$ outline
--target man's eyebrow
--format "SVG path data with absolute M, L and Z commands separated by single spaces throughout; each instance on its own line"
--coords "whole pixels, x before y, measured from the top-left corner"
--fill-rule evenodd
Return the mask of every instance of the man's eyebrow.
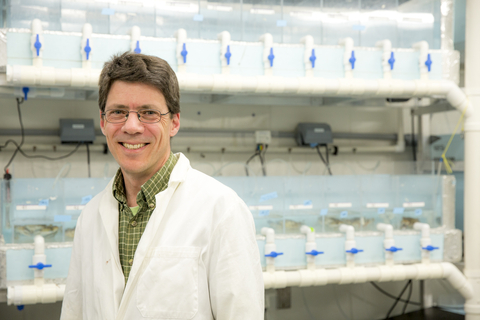
M 121 104 L 114 104 L 109 106 L 109 109 L 129 109 L 129 107 Z M 156 110 L 157 108 L 153 105 L 143 105 L 139 107 L 138 106 L 137 110 L 146 109 L 152 109 Z

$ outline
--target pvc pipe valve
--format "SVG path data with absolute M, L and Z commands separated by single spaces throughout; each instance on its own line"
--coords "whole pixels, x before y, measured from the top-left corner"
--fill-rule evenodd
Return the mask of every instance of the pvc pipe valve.
M 135 46 L 134 52 L 138 54 L 141 53 L 141 50 L 139 46 L 139 41 L 136 41 L 136 48 Z
M 431 70 L 431 66 L 433 62 L 431 59 L 431 55 L 429 53 L 427 56 L 427 60 L 425 62 L 426 67 L 427 65 L 428 71 L 429 73 Z
M 270 62 L 270 67 L 273 67 L 273 61 L 275 57 L 273 53 L 273 48 L 270 48 L 270 54 L 268 55 L 268 59 Z
M 180 53 L 183 58 L 183 63 L 186 63 L 186 59 L 188 52 L 186 49 L 186 45 L 184 42 L 183 45 L 181 53 Z
M 87 39 L 86 45 L 84 49 L 84 50 L 86 54 L 86 60 L 89 60 L 89 56 L 92 49 L 91 48 L 89 44 L 89 39 Z
M 36 48 L 36 52 L 37 58 L 40 54 L 40 49 L 42 46 L 42 45 L 39 39 L 39 34 L 36 35 L 36 40 L 34 44 L 35 50 Z
M 230 51 L 230 45 L 228 45 L 226 51 L 225 55 L 224 55 L 227 61 L 227 65 L 231 64 L 230 63 L 230 59 L 232 55 Z
M 276 257 L 285 254 L 282 252 L 278 252 L 272 251 L 268 254 L 265 254 L 265 257 L 277 258 Z
M 394 52 L 391 52 L 390 59 L 388 59 L 388 63 L 390 64 L 390 70 L 393 70 L 395 61 L 396 61 L 394 57 Z
M 395 252 L 403 250 L 403 248 L 400 248 L 393 246 L 389 248 L 384 249 L 386 250 L 394 253 Z
M 311 250 L 310 252 L 306 252 L 307 256 L 308 255 L 316 256 L 320 254 L 324 254 L 324 252 L 322 252 L 315 250 Z
M 313 69 L 315 66 L 315 60 L 317 59 L 315 55 L 315 49 L 312 49 L 312 51 L 311 55 L 309 59 L 311 63 Z
M 24 94 L 24 99 L 25 101 L 28 100 L 28 94 L 30 89 L 28 88 L 30 87 L 23 87 L 22 90 Z
M 39 270 L 43 270 L 44 268 L 48 268 L 53 266 L 50 264 L 44 264 L 40 262 L 39 262 L 35 265 L 29 265 L 29 268 L 35 268 Z
M 430 245 L 429 245 L 425 247 L 422 247 L 423 250 L 431 251 L 439 249 L 439 247 L 434 247 Z
M 354 53 L 354 50 L 351 51 L 351 56 L 349 60 L 350 63 L 353 71 L 354 67 L 356 60 Z
M 346 250 L 347 254 L 348 253 L 356 254 L 360 252 L 362 252 L 365 250 L 361 249 L 351 248 L 350 250 Z

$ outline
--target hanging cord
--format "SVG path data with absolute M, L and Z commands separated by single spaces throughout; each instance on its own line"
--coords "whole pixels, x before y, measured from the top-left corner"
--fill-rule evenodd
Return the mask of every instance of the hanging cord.
M 415 127 L 414 114 L 412 109 L 411 112 L 411 140 L 413 155 L 413 161 L 415 162 L 417 161 L 416 150 L 415 133 Z
M 255 152 L 246 162 L 246 168 L 245 166 L 246 175 L 249 176 L 249 173 L 248 166 L 251 160 L 258 156 L 260 161 L 262 170 L 263 176 L 266 176 L 265 160 L 264 156 L 265 157 L 266 150 L 268 147 L 268 145 L 258 144 Z M 263 151 L 263 155 L 262 153 Z
M 331 170 L 330 168 L 328 152 L 328 147 L 329 146 L 325 145 L 326 152 L 326 156 L 327 160 L 324 158 L 320 151 L 320 147 L 321 146 L 317 145 L 315 147 L 319 156 L 320 156 L 321 161 L 323 162 L 327 169 L 329 173 L 329 175 L 333 175 Z
M 385 291 L 376 284 L 374 282 L 370 282 L 375 288 L 386 296 L 392 298 L 392 299 L 396 299 L 397 297 Z M 408 301 L 408 303 L 419 306 L 421 306 L 421 303 L 412 301 Z M 407 300 L 400 299 L 399 301 L 402 302 L 407 303 Z
M 401 298 L 403 294 L 407 288 L 411 283 L 411 280 L 409 280 L 402 290 L 398 297 L 396 298 L 394 303 L 388 312 L 386 317 L 385 320 L 389 319 L 392 312 Z
M 457 123 L 453 132 L 441 156 L 442 160 L 445 165 L 446 170 L 448 174 L 452 174 L 454 170 L 452 170 L 449 162 L 446 157 L 446 153 L 448 150 L 457 131 L 460 124 L 461 124 L 467 109 L 470 102 L 467 97 L 467 104 L 462 112 L 461 116 Z M 462 132 L 463 130 L 463 124 L 462 126 Z
M 87 157 L 88 173 L 88 177 L 91 178 L 91 174 L 90 161 L 90 157 L 89 144 L 87 143 L 85 143 L 87 152 Z
M 402 312 L 402 315 L 404 315 L 406 311 L 408 304 L 409 304 L 412 293 L 412 289 L 413 285 L 412 280 L 408 281 L 410 282 L 409 291 L 408 295 L 407 300 L 404 305 Z

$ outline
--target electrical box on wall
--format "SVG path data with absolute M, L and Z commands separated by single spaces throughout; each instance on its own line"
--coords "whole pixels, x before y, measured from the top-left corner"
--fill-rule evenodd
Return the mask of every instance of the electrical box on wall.
M 92 144 L 95 139 L 95 132 L 94 123 L 93 119 L 60 119 L 60 138 L 62 143 L 80 143 L 80 142 Z
M 309 146 L 324 145 L 333 143 L 333 138 L 331 128 L 328 124 L 324 123 L 299 123 L 295 130 L 295 138 L 297 145 L 302 146 Z

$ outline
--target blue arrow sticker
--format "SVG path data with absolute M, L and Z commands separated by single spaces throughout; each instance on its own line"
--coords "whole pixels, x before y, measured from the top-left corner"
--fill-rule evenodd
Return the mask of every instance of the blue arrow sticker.
M 394 214 L 403 214 L 404 212 L 404 208 L 402 207 L 396 207 L 398 208 L 394 208 L 393 211 Z
M 352 25 L 352 30 L 357 31 L 364 31 L 366 28 L 366 26 L 362 25 Z
M 326 216 L 328 213 L 328 209 L 321 209 L 320 214 L 322 216 Z
M 385 208 L 378 208 L 377 213 L 380 214 L 385 214 L 385 210 L 386 212 Z
M 71 221 L 71 216 L 69 215 L 55 215 L 54 218 L 54 222 L 67 222 Z
M 278 196 L 277 192 L 271 192 L 273 193 L 269 193 L 261 196 L 260 198 L 260 202 L 262 202 L 273 199 L 278 198 Z
M 416 209 L 415 211 L 415 215 L 418 216 L 422 215 L 422 209 Z
M 312 201 L 310 200 L 306 200 L 306 202 L 305 200 L 303 204 L 306 206 L 308 206 L 312 205 Z
M 259 216 L 268 216 L 270 212 L 270 210 L 262 210 L 259 212 Z
M 40 200 L 38 205 L 43 206 L 48 206 L 49 204 L 49 199 L 43 199 L 41 200 Z
M 93 198 L 92 195 L 88 195 L 83 197 L 82 196 L 81 204 L 84 205 L 86 204 Z
M 115 9 L 109 8 L 103 8 L 101 12 L 102 15 L 114 15 L 115 13 Z
M 287 21 L 285 20 L 277 20 L 276 24 L 278 28 L 279 27 L 286 27 L 287 25 Z
M 198 22 L 202 22 L 204 19 L 203 15 L 199 14 L 195 14 L 197 15 L 194 15 L 193 20 Z
M 348 217 L 348 211 L 342 211 L 340 214 L 340 218 L 344 218 Z

